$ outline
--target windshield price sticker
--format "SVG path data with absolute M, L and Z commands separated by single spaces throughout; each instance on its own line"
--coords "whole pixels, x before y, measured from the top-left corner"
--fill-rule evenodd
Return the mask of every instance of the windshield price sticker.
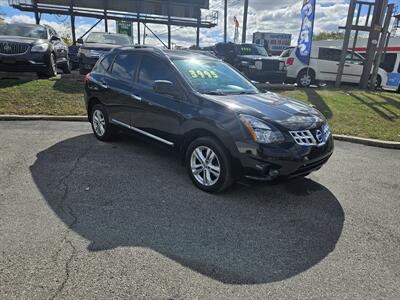
M 241 47 L 241 52 L 244 53 L 251 53 L 252 52 L 252 48 L 248 47 Z
M 200 78 L 212 79 L 216 79 L 218 78 L 218 74 L 215 71 L 211 70 L 190 70 L 188 71 L 191 77 L 195 79 Z

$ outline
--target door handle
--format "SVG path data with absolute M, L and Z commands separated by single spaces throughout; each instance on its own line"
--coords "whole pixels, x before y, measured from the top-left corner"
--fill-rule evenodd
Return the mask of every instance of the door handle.
M 132 94 L 130 95 L 132 99 L 139 101 L 142 101 L 142 98 L 139 96 L 135 94 Z
M 108 85 L 106 83 L 102 82 L 100 82 L 100 86 L 104 89 L 108 89 Z

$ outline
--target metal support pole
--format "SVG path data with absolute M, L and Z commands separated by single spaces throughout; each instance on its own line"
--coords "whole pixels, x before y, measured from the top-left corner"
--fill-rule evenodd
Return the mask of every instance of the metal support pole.
M 104 20 L 105 28 L 105 32 L 108 32 L 108 20 L 107 15 L 107 11 L 105 8 L 104 13 Z
M 244 12 L 243 21 L 242 38 L 242 43 L 246 43 L 246 38 L 247 22 L 248 8 L 249 0 L 244 0 Z
M 371 81 L 369 87 L 371 90 L 375 89 L 375 84 L 377 76 L 381 61 L 383 52 L 384 51 L 389 33 L 389 28 L 391 20 L 392 15 L 394 10 L 394 4 L 389 4 L 388 7 L 385 19 L 384 24 L 383 30 L 381 35 L 377 52 L 375 58 L 374 67 L 373 69 Z
M 227 0 L 224 0 L 224 43 L 228 42 L 227 41 Z
M 341 58 L 339 63 L 337 75 L 336 80 L 335 87 L 338 88 L 341 86 L 341 82 L 343 73 L 347 50 L 349 45 L 351 30 L 352 25 L 355 11 L 356 4 L 356 0 L 351 0 L 349 7 L 349 11 L 346 23 L 346 29 L 343 43 L 342 50 Z
M 386 9 L 388 0 L 375 0 L 374 12 L 372 20 L 371 29 L 368 42 L 367 47 L 366 57 L 360 83 L 360 88 L 365 89 L 368 87 L 371 75 L 372 66 L 374 61 L 378 42 L 379 40 L 380 33 L 382 29 L 382 18 L 384 9 Z
M 168 4 L 167 12 L 168 10 L 168 26 L 167 24 L 168 28 L 168 49 L 171 49 L 171 21 L 170 4 L 170 0 L 168 0 L 167 6 Z
M 33 0 L 33 4 L 34 10 L 35 20 L 36 24 L 40 24 L 40 17 L 37 6 L 37 1 L 35 0 Z
M 199 6 L 198 11 L 197 23 L 196 40 L 196 48 L 199 48 L 200 36 L 200 31 L 201 15 L 201 11 Z
M 136 2 L 137 18 L 137 39 L 139 46 L 141 42 L 140 31 L 140 1 L 138 1 Z
M 74 0 L 71 0 L 70 3 L 70 16 L 71 25 L 72 39 L 73 45 L 76 45 L 76 36 L 75 21 L 75 17 L 73 9 L 74 4 Z

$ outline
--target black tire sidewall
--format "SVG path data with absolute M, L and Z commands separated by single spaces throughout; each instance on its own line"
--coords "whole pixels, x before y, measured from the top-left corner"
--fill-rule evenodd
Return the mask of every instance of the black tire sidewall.
M 53 77 L 57 75 L 57 71 L 56 60 L 55 55 L 52 53 L 50 53 L 48 62 L 47 71 L 47 76 L 49 77 Z M 53 68 L 52 62 L 52 58 L 54 60 L 55 68 Z
M 185 165 L 190 178 L 195 185 L 196 186 L 203 191 L 211 193 L 220 192 L 226 189 L 231 184 L 232 180 L 231 168 L 230 163 L 230 159 L 228 154 L 219 141 L 212 137 L 200 137 L 195 140 L 191 143 L 187 149 L 185 157 Z M 190 164 L 192 152 L 199 146 L 204 146 L 208 147 L 214 151 L 218 158 L 220 165 L 221 170 L 219 179 L 214 185 L 210 186 L 205 186 L 198 182 L 193 175 Z
M 112 139 L 114 134 L 114 130 L 113 129 L 112 124 L 109 123 L 108 119 L 108 115 L 107 111 L 104 107 L 104 106 L 100 104 L 95 104 L 97 105 L 94 105 L 91 111 L 90 119 L 93 132 L 97 139 L 101 140 L 102 141 L 108 141 Z M 100 136 L 96 133 L 93 122 L 93 115 L 96 110 L 100 110 L 102 113 L 104 117 L 105 121 L 105 132 L 103 136 Z

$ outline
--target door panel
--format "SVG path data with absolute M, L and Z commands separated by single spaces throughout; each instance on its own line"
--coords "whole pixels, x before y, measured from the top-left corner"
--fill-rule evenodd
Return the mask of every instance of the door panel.
M 141 107 L 144 111 L 136 112 L 132 115 L 133 126 L 141 130 L 165 140 L 165 141 L 176 144 L 179 134 L 179 130 L 182 119 L 180 112 L 182 108 L 182 102 L 168 95 L 162 95 L 154 92 L 153 85 L 155 80 L 169 80 L 179 88 L 181 87 L 177 84 L 175 72 L 171 67 L 157 58 L 147 54 L 142 57 L 140 68 L 138 72 L 137 85 L 138 90 L 136 92 L 141 99 Z

